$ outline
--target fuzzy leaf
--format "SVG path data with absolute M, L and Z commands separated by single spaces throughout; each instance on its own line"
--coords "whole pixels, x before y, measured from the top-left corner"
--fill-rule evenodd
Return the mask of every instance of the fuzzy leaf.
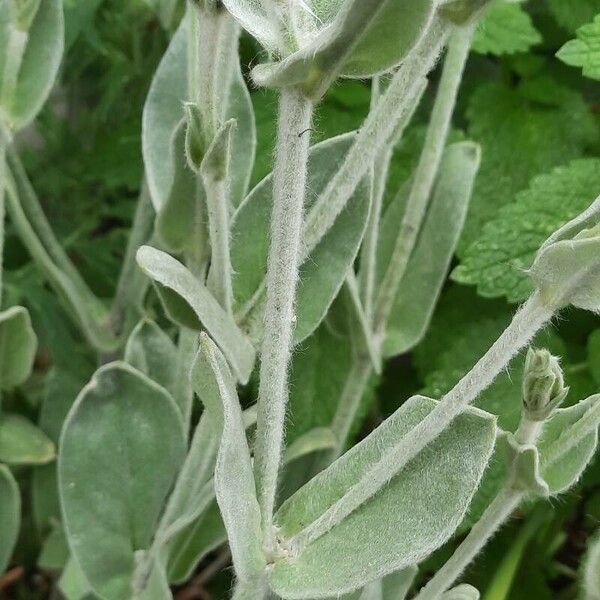
M 186 443 L 181 417 L 175 403 L 164 389 L 127 364 L 117 362 L 101 367 L 82 391 L 70 412 L 62 432 L 58 467 L 60 492 L 66 533 L 71 551 L 95 593 L 107 600 L 130 600 L 132 593 L 131 580 L 135 567 L 135 552 L 149 547 L 166 498 L 184 458 Z
M 542 37 L 533 24 L 531 18 L 520 4 L 512 3 L 501 0 L 492 6 L 479 25 L 475 33 L 472 46 L 473 50 L 481 54 L 504 55 L 525 52 L 542 41 Z
M 583 155 L 585 148 L 598 139 L 598 127 L 591 114 L 588 106 L 580 95 L 548 77 L 529 78 L 516 88 L 497 83 L 487 83 L 480 86 L 471 96 L 467 112 L 469 124 L 468 136 L 482 146 L 482 163 L 476 182 L 470 209 L 458 254 L 463 253 L 469 244 L 480 237 L 482 227 L 496 216 L 502 207 L 513 202 L 517 193 L 525 189 L 533 178 Z
M 438 178 L 422 229 L 410 259 L 388 322 L 384 350 L 385 356 L 399 355 L 407 351 L 419 342 L 425 333 L 446 277 L 466 216 L 474 180 L 479 166 L 480 154 L 478 146 L 470 142 L 461 142 L 447 147 L 442 161 Z M 380 282 L 388 265 L 398 233 L 405 206 L 406 197 L 403 188 L 387 210 L 382 221 L 378 252 L 378 272 Z
M 584 600 L 600 600 L 600 534 L 596 534 L 595 537 L 590 540 L 584 564 L 583 573 L 583 587 L 586 595 Z
M 254 480 L 253 469 L 240 406 L 233 379 L 222 354 L 206 334 L 201 334 L 199 351 L 192 369 L 192 381 L 194 389 L 204 404 L 215 431 L 216 438 L 220 440 L 215 469 L 214 484 L 216 496 L 227 531 L 237 577 L 243 581 L 251 579 L 263 570 L 266 564 L 261 545 L 262 539 L 261 521 Z
M 480 596 L 479 591 L 471 585 L 467 584 L 462 584 L 448 591 L 443 594 L 441 600 L 479 600 Z
M 55 459 L 55 447 L 51 440 L 35 425 L 20 415 L 3 413 L 0 417 L 0 461 L 13 465 L 43 465 Z
M 170 195 L 175 176 L 175 165 L 184 160 L 184 155 L 174 157 L 172 140 L 179 124 L 184 117 L 184 103 L 191 99 L 188 89 L 188 48 L 186 20 L 184 20 L 175 34 L 155 74 L 145 103 L 142 124 L 142 148 L 150 192 L 155 209 L 159 213 L 168 202 L 185 201 L 177 195 Z M 222 104 L 220 117 L 223 122 L 232 118 L 236 119 L 238 126 L 232 136 L 230 199 L 234 206 L 238 205 L 245 196 L 254 161 L 256 138 L 253 107 L 239 66 L 236 62 L 230 67 L 234 70 L 230 79 L 230 89 L 222 96 L 226 99 Z
M 577 39 L 568 42 L 557 52 L 557 57 L 568 65 L 581 67 L 585 76 L 593 79 L 600 80 L 600 14 L 595 17 L 593 22 L 583 26 L 577 30 Z
M 228 359 L 234 370 L 237 378 L 243 383 L 247 383 L 254 364 L 255 352 L 251 344 L 238 328 L 234 321 L 220 306 L 204 285 L 198 281 L 186 267 L 168 254 L 147 246 L 142 246 L 137 252 L 137 260 L 140 267 L 153 281 L 169 316 L 174 322 L 191 329 L 201 331 L 204 327 L 212 335 Z
M 37 338 L 33 329 L 28 311 L 20 306 L 14 306 L 0 313 L 0 390 L 8 390 L 25 382 L 31 373 L 37 347 Z
M 176 399 L 178 385 L 177 378 L 178 372 L 177 363 L 178 359 L 176 346 L 169 336 L 153 321 L 145 319 L 137 324 L 128 338 L 125 350 L 124 360 L 146 376 L 166 389 Z
M 600 191 L 600 160 L 590 158 L 573 161 L 567 166 L 558 168 L 549 174 L 535 178 L 528 189 L 518 194 L 514 202 L 501 209 L 495 218 L 484 226 L 478 238 L 471 244 L 462 257 L 461 264 L 452 272 L 452 279 L 464 284 L 477 285 L 478 293 L 486 297 L 506 296 L 509 301 L 516 302 L 523 300 L 531 293 L 533 286 L 525 271 L 532 263 L 539 247 L 553 231 L 587 208 Z
M 368 182 L 363 182 L 327 234 L 315 248 L 309 250 L 309 256 L 301 266 L 296 305 L 297 320 L 294 334 L 296 343 L 306 339 L 320 323 L 343 284 L 345 277 L 357 254 L 367 221 L 370 198 Z M 255 187 L 239 208 L 232 219 L 231 256 L 233 271 L 234 298 L 239 312 L 247 304 L 255 306 L 245 320 L 255 339 L 261 335 L 264 296 L 253 297 L 262 286 L 266 272 L 272 199 L 270 175 Z M 309 171 L 305 206 L 308 211 L 339 165 L 354 139 L 354 134 L 350 133 L 327 140 L 312 147 L 309 159 Z
M 21 500 L 18 486 L 14 478 L 9 469 L 5 466 L 0 464 L 0 530 L 2 534 L 0 538 L 0 573 L 4 573 L 12 555 L 19 531 L 21 516 Z
M 270 579 L 272 589 L 283 598 L 325 597 L 349 592 L 374 579 L 417 563 L 439 546 L 452 534 L 460 522 L 477 487 L 494 446 L 496 425 L 493 416 L 471 408 L 455 420 L 452 426 L 448 429 L 399 473 L 390 472 L 388 483 L 366 502 L 322 536 L 300 548 L 294 547 L 294 537 L 331 508 L 359 482 L 369 480 L 371 472 L 384 461 L 394 446 L 403 437 L 435 407 L 435 400 L 417 396 L 412 398 L 366 438 L 304 486 L 283 504 L 275 516 L 284 549 L 289 539 L 288 558 L 276 561 Z
M 53 86 L 61 62 L 64 46 L 64 25 L 62 0 L 43 0 L 39 5 L 30 27 L 17 78 L 13 97 L 8 106 L 4 107 L 10 124 L 17 130 L 22 129 L 34 119 L 44 104 Z M 0 63 L 4 65 L 7 52 L 16 52 L 8 47 L 9 18 L 11 2 L 3 1 L 0 5 Z

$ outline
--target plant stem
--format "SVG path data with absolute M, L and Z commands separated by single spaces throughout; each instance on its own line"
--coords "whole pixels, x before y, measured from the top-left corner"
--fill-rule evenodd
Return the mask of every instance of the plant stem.
M 13 23 L 9 22 L 7 26 L 7 44 L 0 91 L 0 106 L 1 104 L 9 117 L 15 101 L 15 94 L 23 58 L 29 37 L 28 31 L 21 30 Z
M 375 311 L 374 323 L 376 333 L 381 337 L 384 333 L 388 318 L 393 308 L 395 299 L 424 219 L 435 178 L 438 173 L 452 118 L 460 84 L 469 52 L 473 30 L 472 25 L 464 28 L 457 28 L 450 38 L 443 70 L 430 120 L 424 145 L 416 171 L 400 229 L 388 267 L 381 284 Z
M 445 42 L 446 36 L 446 28 L 440 21 L 436 21 L 419 45 L 409 56 L 394 76 L 385 92 L 373 111 L 369 113 L 342 165 L 320 195 L 305 222 L 303 233 L 303 248 L 302 255 L 304 259 L 331 227 L 364 176 L 383 147 L 389 143 L 399 123 L 412 113 L 414 102 L 422 85 L 423 79 L 433 67 Z
M 534 293 L 515 315 L 511 323 L 486 353 L 466 375 L 444 396 L 433 410 L 386 454 L 367 478 L 360 480 L 339 500 L 310 525 L 295 536 L 294 541 L 297 547 L 301 548 L 323 535 L 381 489 L 392 477 L 398 473 L 430 443 L 438 437 L 453 421 L 494 379 L 505 367 L 516 353 L 529 342 L 538 330 L 552 317 L 553 311 L 542 303 L 537 293 Z
M 283 441 L 284 425 L 288 393 L 288 364 L 291 358 L 293 337 L 294 305 L 299 269 L 300 239 L 303 214 L 311 120 L 313 104 L 296 89 L 284 89 L 281 93 L 279 110 L 277 143 L 273 179 L 273 209 L 271 223 L 271 235 L 266 282 L 266 304 L 264 320 L 264 337 L 262 342 L 255 454 L 255 465 L 258 499 L 261 511 L 265 546 L 267 551 L 272 548 L 272 520 Z
M 523 492 L 514 489 L 511 485 L 507 485 L 499 493 L 485 511 L 480 519 L 472 528 L 468 535 L 461 543 L 450 558 L 419 593 L 414 600 L 438 600 L 443 592 L 450 588 L 463 571 L 485 545 L 491 537 L 513 512 L 524 496 Z
M 144 178 L 142 184 L 124 257 L 117 285 L 110 318 L 111 327 L 117 336 L 123 329 L 127 311 L 134 308 L 132 298 L 141 296 L 140 290 L 146 289 L 148 279 L 142 276 L 140 271 L 137 267 L 135 256 L 139 247 L 147 242 L 151 234 L 155 215 L 146 181 Z

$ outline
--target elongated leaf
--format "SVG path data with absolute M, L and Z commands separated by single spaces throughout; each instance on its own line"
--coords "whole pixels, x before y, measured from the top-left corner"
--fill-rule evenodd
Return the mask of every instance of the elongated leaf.
M 581 600 L 600 600 L 600 534 L 596 534 L 594 538 L 590 540 L 583 570 L 583 585 L 585 597 Z
M 4 107 L 10 121 L 14 128 L 21 129 L 33 120 L 44 104 L 52 88 L 62 57 L 64 45 L 64 28 L 62 0 L 43 0 L 39 5 L 28 32 L 28 36 L 17 78 L 15 92 L 9 107 Z M 16 51 L 7 46 L 10 3 L 5 1 L 0 4 L 0 20 L 2 24 L 0 35 L 0 63 L 5 64 L 7 53 Z
M 23 383 L 30 376 L 37 347 L 37 338 L 31 324 L 29 313 L 24 307 L 14 306 L 0 313 L 0 390 L 10 389 Z
M 494 446 L 496 425 L 494 417 L 477 409 L 470 409 L 457 418 L 452 425 L 399 473 L 392 472 L 388 483 L 340 522 L 331 521 L 327 532 L 304 543 L 300 534 L 350 492 L 359 481 L 368 481 L 371 473 L 388 455 L 392 447 L 435 407 L 435 401 L 420 396 L 412 398 L 370 435 L 307 484 L 283 504 L 276 515 L 282 543 L 290 557 L 275 562 L 270 579 L 272 589 L 283 598 L 327 597 L 349 592 L 372 580 L 417 563 L 447 540 L 459 524 L 478 485 Z
M 51 440 L 35 425 L 20 415 L 2 413 L 0 417 L 0 461 L 13 465 L 43 465 L 55 459 L 55 447 Z
M 367 221 L 370 201 L 370 182 L 363 182 L 349 201 L 345 209 L 323 239 L 315 248 L 309 249 L 308 256 L 300 268 L 300 282 L 297 290 L 295 340 L 298 344 L 310 335 L 320 323 L 344 282 L 345 277 L 357 254 Z M 252 337 L 258 340 L 261 336 L 262 315 L 264 297 L 261 292 L 266 271 L 269 239 L 269 229 L 272 204 L 271 175 L 253 189 L 233 217 L 231 227 L 231 257 L 234 274 L 234 297 L 239 311 L 249 304 L 253 307 L 242 324 L 250 329 Z M 355 136 L 351 133 L 327 140 L 314 146 L 309 155 L 307 195 L 304 202 L 308 212 L 319 194 L 339 167 Z
M 334 434 L 329 428 L 323 427 L 319 427 L 311 430 L 297 438 L 291 445 L 286 448 L 283 459 L 286 464 L 298 459 L 311 453 L 332 448 L 336 446 L 336 439 Z
M 479 146 L 471 142 L 460 142 L 450 146 L 445 150 L 437 182 L 417 244 L 410 258 L 406 273 L 401 283 L 393 310 L 389 318 L 384 347 L 385 356 L 399 355 L 411 349 L 421 340 L 427 329 L 444 282 L 465 221 L 474 181 L 480 162 Z M 387 268 L 399 230 L 405 207 L 406 191 L 404 186 L 386 212 L 382 220 L 378 252 L 378 271 L 380 282 Z
M 142 269 L 153 281 L 170 318 L 180 325 L 199 331 L 205 328 L 218 344 L 232 366 L 237 378 L 243 383 L 247 382 L 253 367 L 255 358 L 255 351 L 250 342 L 239 329 L 233 319 L 221 307 L 205 286 L 197 280 L 187 268 L 178 261 L 166 253 L 147 246 L 142 246 L 137 252 L 137 262 Z
M 0 464 L 0 530 L 2 534 L 0 537 L 0 573 L 4 572 L 12 555 L 13 550 L 18 534 L 20 525 L 21 503 L 19 490 L 16 482 L 10 471 L 6 466 Z
M 266 567 L 266 563 L 262 548 L 262 537 L 260 513 L 256 493 L 252 464 L 242 414 L 233 379 L 223 356 L 207 334 L 201 334 L 199 351 L 192 370 L 192 380 L 194 389 L 204 404 L 220 440 L 215 469 L 214 484 L 216 496 L 228 534 L 236 575 L 240 581 L 251 580 Z
M 130 335 L 126 345 L 124 360 L 138 370 L 163 387 L 175 398 L 177 390 L 177 350 L 173 340 L 154 322 L 146 319 L 139 322 Z
M 62 433 L 58 467 L 60 492 L 66 532 L 71 552 L 95 593 L 107 600 L 130 600 L 132 593 L 131 580 L 135 565 L 135 552 L 149 547 L 167 495 L 183 460 L 186 444 L 181 417 L 175 403 L 165 390 L 125 363 L 117 362 L 101 367 L 82 391 L 70 412 Z
M 192 99 L 188 89 L 188 40 L 187 23 L 185 18 L 175 34 L 154 76 L 144 108 L 142 126 L 142 148 L 150 192 L 157 214 L 166 209 L 167 202 L 186 202 L 180 195 L 170 195 L 175 175 L 175 165 L 185 165 L 185 158 L 183 154 L 174 158 L 172 140 L 178 125 L 184 117 L 184 102 Z M 254 161 L 256 138 L 253 106 L 238 63 L 234 64 L 232 76 L 227 78 L 230 82 L 230 89 L 223 95 L 226 99 L 221 108 L 222 112 L 220 117 L 223 122 L 232 118 L 236 119 L 238 126 L 232 137 L 230 196 L 233 205 L 237 206 L 245 196 Z

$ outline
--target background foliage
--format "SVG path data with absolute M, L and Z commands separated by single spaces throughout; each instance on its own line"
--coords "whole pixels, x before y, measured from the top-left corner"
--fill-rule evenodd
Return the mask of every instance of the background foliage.
M 478 32 L 459 98 L 452 138 L 467 136 L 482 144 L 483 158 L 469 215 L 454 268 L 444 290 L 428 335 L 414 351 L 391 362 L 378 380 L 373 381 L 354 429 L 356 437 L 370 430 L 417 390 L 437 398 L 453 386 L 505 327 L 516 304 L 531 291 L 525 273 L 540 242 L 559 225 L 589 205 L 600 186 L 600 104 L 597 64 L 585 52 L 585 44 L 599 32 L 598 19 L 583 32 L 577 30 L 600 12 L 600 0 L 537 0 L 522 4 L 503 4 L 493 9 Z M 38 121 L 19 140 L 26 169 L 60 238 L 92 289 L 101 297 L 112 297 L 143 170 L 140 146 L 142 105 L 152 76 L 169 40 L 154 6 L 141 0 L 65 0 L 67 50 L 59 83 Z M 469 570 L 466 580 L 480 589 L 485 600 L 568 599 L 577 597 L 577 570 L 586 541 L 600 522 L 600 461 L 596 460 L 575 489 L 556 501 L 533 505 L 504 529 Z M 47 437 L 56 442 L 63 416 L 94 369 L 94 360 L 9 226 L 6 249 L 6 306 L 19 302 L 29 308 L 40 343 L 34 376 L 24 385 L 3 397 L 3 409 L 37 422 Z M 347 348 L 335 311 L 299 349 L 293 364 L 291 410 L 287 431 L 290 441 L 313 426 L 329 424 L 334 408 L 332 402 L 342 384 Z M 48 511 L 48 502 L 37 502 L 42 494 L 53 494 L 52 466 L 16 468 L 20 485 L 35 492 L 24 507 L 23 524 L 11 577 L 0 578 L 0 598 L 49 598 L 60 533 L 52 529 L 59 511 Z M 600 320 L 588 313 L 574 311 L 537 341 L 562 356 L 572 403 L 600 389 Z M 315 142 L 359 127 L 368 109 L 371 90 L 361 81 L 339 82 L 316 112 Z M 480 398 L 477 404 L 496 413 L 502 405 L 502 427 L 515 428 L 519 416 L 521 357 Z M 410 130 L 394 154 L 387 203 L 408 177 L 418 157 L 433 93 L 430 89 Z M 256 90 L 252 94 L 259 138 L 254 184 L 270 170 L 275 129 L 276 95 Z M 231 584 L 227 569 L 209 580 L 179 590 L 179 598 L 219 598 Z M 258 48 L 249 37 L 242 38 L 242 65 L 256 63 Z M 433 570 L 451 551 L 451 543 L 428 561 Z M 554 55 L 573 38 L 580 44 L 561 53 L 562 62 Z M 158 304 L 148 299 L 150 309 L 158 311 Z

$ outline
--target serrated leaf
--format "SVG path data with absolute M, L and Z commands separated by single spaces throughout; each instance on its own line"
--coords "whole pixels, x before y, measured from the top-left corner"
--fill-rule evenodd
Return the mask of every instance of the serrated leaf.
M 135 552 L 149 547 L 167 495 L 184 458 L 186 443 L 181 417 L 175 403 L 165 390 L 125 363 L 116 362 L 101 367 L 82 391 L 70 412 L 62 432 L 58 466 L 59 484 L 65 529 L 71 551 L 95 593 L 107 600 L 130 600 L 132 593 L 132 578 L 135 567 Z
M 142 246 L 137 252 L 137 260 L 140 267 L 153 281 L 170 318 L 178 324 L 197 331 L 205 328 L 217 342 L 235 371 L 236 377 L 243 383 L 247 383 L 254 365 L 255 351 L 250 342 L 242 333 L 231 316 L 225 312 L 203 284 L 181 263 L 166 253 L 148 246 Z
M 416 245 L 410 259 L 388 322 L 384 347 L 385 356 L 399 355 L 409 350 L 420 341 L 426 331 L 450 265 L 466 216 L 473 184 L 480 160 L 479 147 L 471 142 L 459 142 L 448 147 L 445 151 L 431 202 Z M 405 195 L 401 191 L 385 213 L 382 222 L 378 250 L 378 269 L 380 282 L 388 265 L 398 233 L 405 206 Z
M 167 202 L 175 174 L 172 140 L 177 126 L 184 117 L 184 102 L 192 99 L 188 90 L 188 41 L 187 20 L 184 19 L 175 34 L 154 76 L 144 107 L 142 126 L 142 148 L 151 197 L 158 214 Z M 253 107 L 238 61 L 231 65 L 230 89 L 223 93 L 224 100 L 220 107 L 220 119 L 224 122 L 231 118 L 236 119 L 238 125 L 232 137 L 232 155 L 230 167 L 230 198 L 233 205 L 237 206 L 245 196 L 254 161 L 256 138 Z M 228 19 L 224 13 L 221 18 Z
M 391 473 L 386 486 L 324 534 L 297 549 L 293 538 L 330 509 L 359 482 L 369 478 L 369 474 L 391 451 L 392 447 L 432 410 L 436 402 L 427 398 L 418 396 L 410 399 L 391 417 L 324 471 L 315 477 L 282 505 L 275 518 L 284 549 L 289 539 L 288 557 L 275 562 L 270 578 L 271 589 L 284 598 L 326 597 L 348 592 L 386 574 L 417 563 L 445 541 L 458 526 L 475 491 L 494 446 L 496 425 L 493 417 L 475 409 L 466 411 L 440 436 L 399 473 Z
M 25 382 L 31 373 L 37 348 L 37 338 L 31 324 L 29 313 L 24 307 L 14 306 L 0 313 L 0 390 L 8 390 Z
M 14 478 L 9 469 L 5 466 L 0 464 L 0 530 L 3 534 L 0 538 L 0 573 L 3 573 L 8 565 L 19 533 L 21 514 L 21 502 L 19 488 Z
M 370 183 L 364 180 L 332 227 L 317 246 L 309 250 L 308 258 L 301 264 L 295 311 L 297 319 L 294 334 L 295 343 L 299 343 L 310 335 L 320 323 L 343 284 L 345 277 L 357 254 L 367 221 L 370 201 Z M 254 307 L 245 319 L 254 339 L 261 336 L 264 295 L 260 295 L 266 273 L 272 200 L 270 175 L 253 189 L 233 217 L 231 225 L 231 257 L 234 274 L 233 282 L 235 299 L 238 313 L 247 304 Z M 304 205 L 308 211 L 343 159 L 354 138 L 354 134 L 350 133 L 327 140 L 312 147 L 309 156 L 307 194 Z
M 517 195 L 515 201 L 501 209 L 493 220 L 484 226 L 479 236 L 467 249 L 462 257 L 461 264 L 452 272 L 452 279 L 464 284 L 475 285 L 482 296 L 489 297 L 505 296 L 510 302 L 517 302 L 525 299 L 534 288 L 525 271 L 531 265 L 538 249 L 550 234 L 588 207 L 600 191 L 600 160 L 590 158 L 577 160 L 548 174 L 535 178 L 528 189 Z
M 568 42 L 557 52 L 557 57 L 568 65 L 581 67 L 585 76 L 593 79 L 600 80 L 600 14 L 595 17 L 593 22 L 583 26 L 577 30 L 577 39 Z
M 256 493 L 253 470 L 242 414 L 233 379 L 223 356 L 214 343 L 206 334 L 201 334 L 199 350 L 192 369 L 192 386 L 204 404 L 215 431 L 215 437 L 220 441 L 215 468 L 214 483 L 216 496 L 227 531 L 237 578 L 243 581 L 251 580 L 265 569 L 266 560 L 262 550 L 262 533 L 260 513 Z
M 12 465 L 43 465 L 53 460 L 56 456 L 54 444 L 41 430 L 28 420 L 20 415 L 3 413 L 0 417 L 0 461 Z
M 491 54 L 496 55 L 513 54 L 521 52 L 525 52 L 542 41 L 542 37 L 534 26 L 530 17 L 520 4 L 500 0 L 493 5 L 486 14 L 478 26 L 475 33 L 472 46 L 473 50 L 481 54 Z
M 14 96 L 4 109 L 11 125 L 16 129 L 22 129 L 34 119 L 44 104 L 53 86 L 61 62 L 64 45 L 64 26 L 62 0 L 44 0 L 39 5 L 28 32 L 26 43 L 16 81 Z M 0 63 L 5 64 L 7 52 L 16 52 L 8 46 L 8 37 L 10 26 L 10 2 L 3 2 L 0 6 Z
M 471 96 L 467 112 L 469 124 L 468 135 L 482 146 L 482 164 L 476 182 L 470 209 L 459 249 L 460 256 L 475 239 L 479 238 L 482 227 L 495 216 L 503 206 L 514 201 L 516 194 L 526 188 L 533 178 L 583 155 L 585 148 L 598 139 L 598 127 L 591 114 L 588 106 L 580 95 L 548 78 L 540 77 L 526 80 L 517 88 L 497 83 L 487 83 L 480 86 Z

